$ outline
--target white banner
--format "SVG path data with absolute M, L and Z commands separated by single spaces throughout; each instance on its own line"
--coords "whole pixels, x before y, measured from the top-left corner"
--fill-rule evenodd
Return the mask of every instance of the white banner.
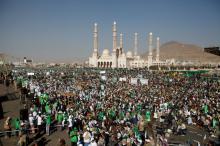
M 32 72 L 28 72 L 27 75 L 34 75 L 34 73 Z
M 120 76 L 119 81 L 126 81 L 126 77 L 121 77 Z
M 145 79 L 141 78 L 140 81 L 142 85 L 148 85 L 148 79 Z
M 107 80 L 107 77 L 105 76 L 101 76 L 102 81 L 103 80 Z
M 130 83 L 133 84 L 137 85 L 137 78 L 131 78 Z
M 104 70 L 99 72 L 101 73 L 99 74 L 105 74 L 107 72 Z

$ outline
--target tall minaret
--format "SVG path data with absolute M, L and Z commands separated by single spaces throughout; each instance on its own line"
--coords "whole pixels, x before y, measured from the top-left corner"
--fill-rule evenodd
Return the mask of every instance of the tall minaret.
M 149 68 L 152 64 L 152 60 L 153 62 L 152 57 L 152 46 L 153 36 L 152 32 L 149 33 L 148 44 L 149 53 L 148 56 L 148 66 Z
M 121 32 L 120 37 L 120 48 L 123 48 L 123 34 Z
M 98 57 L 98 32 L 97 23 L 94 23 L 94 27 L 93 36 L 93 57 Z
M 115 20 L 112 27 L 113 39 L 113 45 L 112 60 L 112 68 L 117 68 L 117 55 L 116 57 L 117 53 L 116 55 L 117 43 L 117 33 L 116 24 Z
M 113 51 L 116 50 L 117 46 L 117 35 L 116 22 L 114 21 L 112 29 L 113 35 Z
M 134 56 L 137 56 L 137 47 L 138 49 L 137 45 L 138 45 L 137 39 L 138 33 L 135 33 L 134 46 Z
M 94 23 L 93 36 L 93 51 L 92 55 L 89 59 L 89 66 L 94 67 L 98 67 L 98 60 L 97 62 L 98 58 L 98 32 L 97 23 Z
M 160 43 L 160 39 L 161 38 L 157 37 L 157 41 L 156 52 L 156 62 L 159 62 L 159 51 Z

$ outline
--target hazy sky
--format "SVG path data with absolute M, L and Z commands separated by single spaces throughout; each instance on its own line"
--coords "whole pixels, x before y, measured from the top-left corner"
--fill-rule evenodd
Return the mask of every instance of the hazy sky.
M 153 32 L 154 37 L 159 36 L 161 39 L 161 43 L 174 40 L 186 43 L 196 44 L 203 47 L 211 45 L 220 44 L 220 0 L 0 0 L 0 52 L 8 53 L 14 56 L 22 57 L 27 56 L 36 60 L 45 61 L 52 61 L 56 60 L 61 61 L 73 61 L 81 58 L 85 59 L 89 57 L 92 52 L 93 47 L 92 32 L 94 22 L 98 22 L 99 36 L 99 50 L 101 52 L 105 48 L 112 50 L 112 34 L 111 30 L 113 21 L 117 22 L 118 35 L 121 31 L 124 35 L 124 44 L 125 50 L 133 50 L 134 42 L 134 32 L 139 32 L 138 40 L 139 44 L 138 49 L 138 53 L 144 53 L 147 49 L 146 39 L 149 32 Z

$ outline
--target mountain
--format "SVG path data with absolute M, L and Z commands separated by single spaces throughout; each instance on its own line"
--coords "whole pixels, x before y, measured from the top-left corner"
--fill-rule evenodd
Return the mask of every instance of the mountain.
M 200 47 L 192 44 L 185 44 L 178 42 L 174 41 L 170 41 L 160 46 L 160 60 L 173 59 L 180 61 L 192 61 L 204 63 L 212 62 L 217 63 L 215 62 L 220 62 L 220 56 L 219 56 L 205 52 L 204 53 L 203 48 Z M 141 55 L 143 58 L 147 58 L 148 54 L 148 52 L 145 53 Z M 156 49 L 153 49 L 153 57 L 157 56 L 156 55 Z

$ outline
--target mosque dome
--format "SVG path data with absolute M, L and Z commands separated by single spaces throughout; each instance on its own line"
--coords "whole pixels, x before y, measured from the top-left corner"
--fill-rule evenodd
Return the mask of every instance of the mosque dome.
M 126 54 L 126 55 L 128 58 L 132 58 L 133 56 L 131 51 L 128 51 Z
M 104 57 L 109 57 L 109 50 L 108 49 L 104 49 L 102 55 Z
M 137 60 L 138 59 L 142 58 L 140 56 L 136 56 Z
M 126 57 L 125 53 L 122 53 L 122 57 Z

